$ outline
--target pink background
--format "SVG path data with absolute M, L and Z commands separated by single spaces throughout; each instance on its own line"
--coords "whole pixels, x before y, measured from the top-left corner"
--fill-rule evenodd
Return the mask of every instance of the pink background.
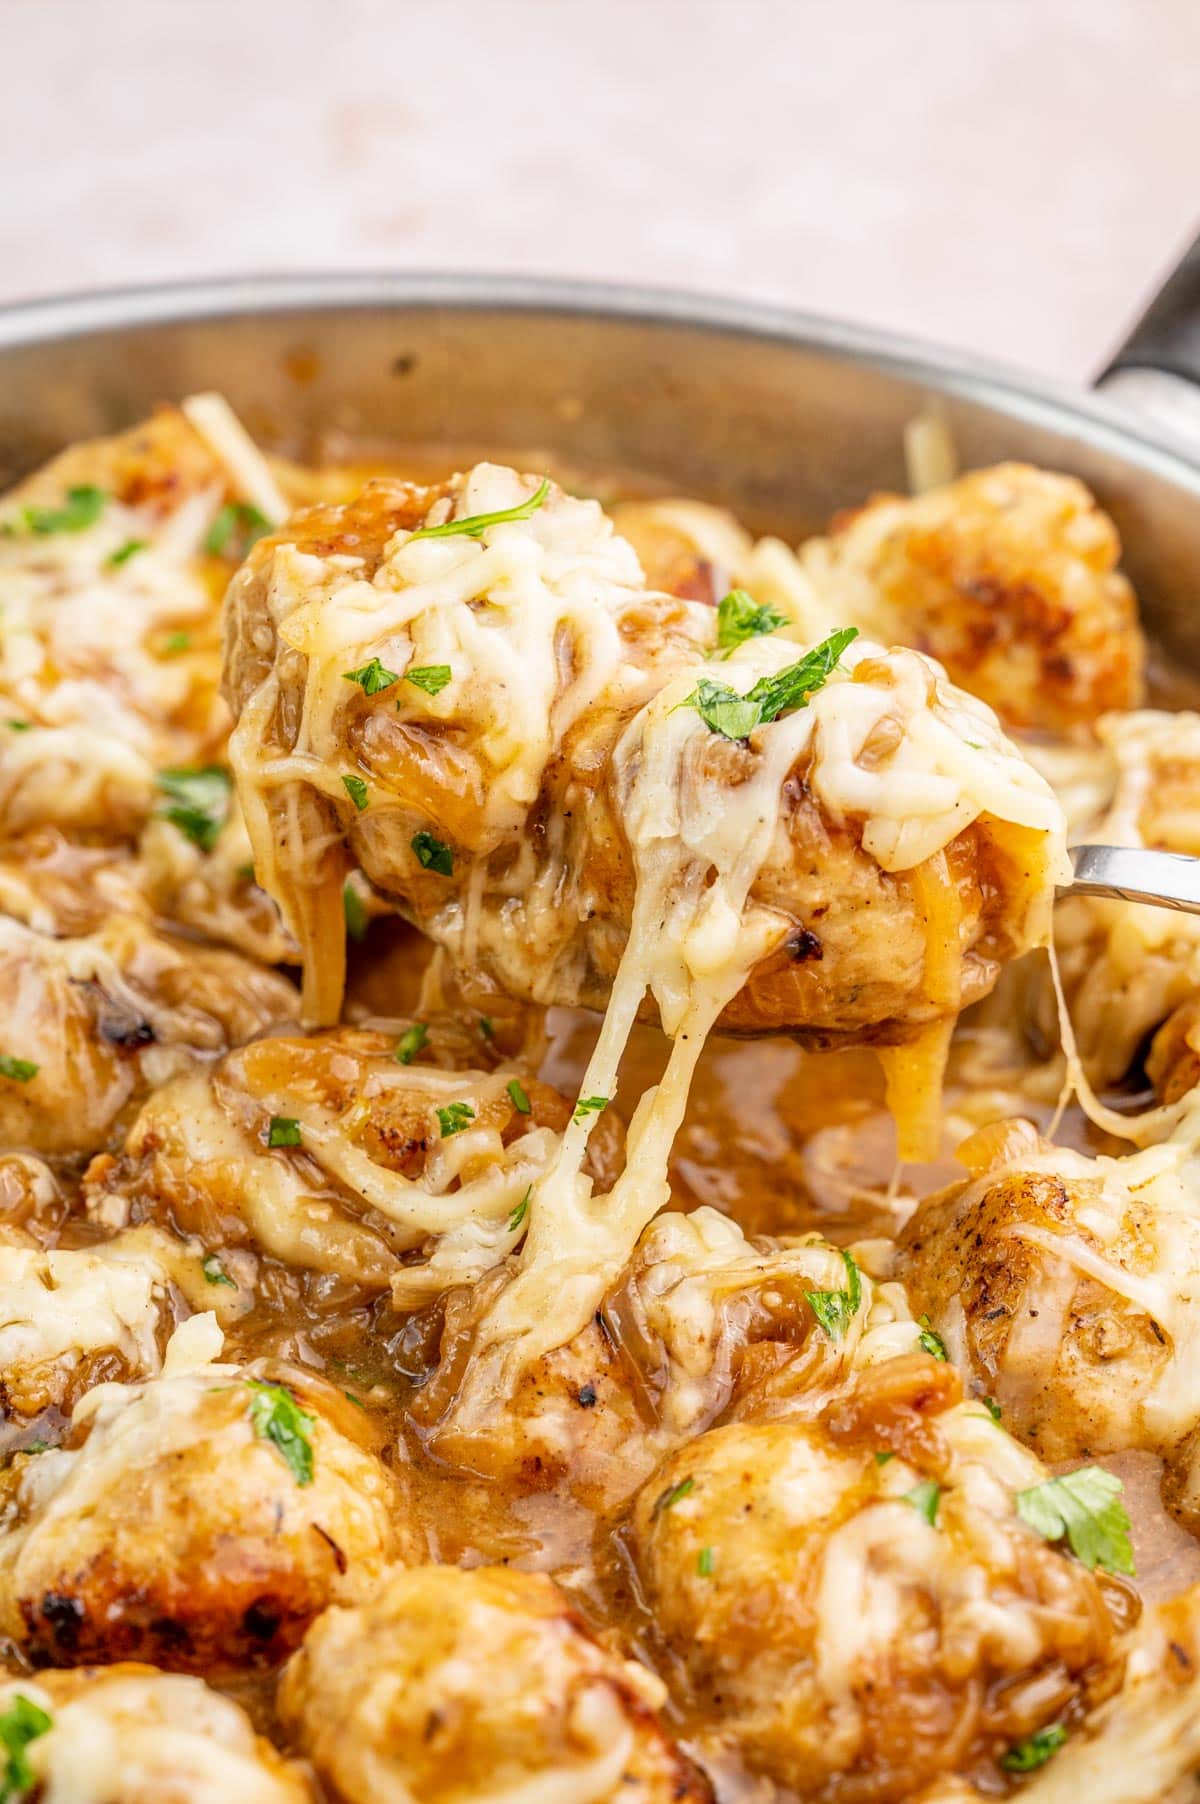
M 0 119 L 0 299 L 185 275 L 324 267 L 471 267 L 617 278 L 749 295 L 879 323 L 1081 380 L 1099 363 L 1200 219 L 1200 0 L 338 0 L 0 0 L 0 60 L 6 73 Z

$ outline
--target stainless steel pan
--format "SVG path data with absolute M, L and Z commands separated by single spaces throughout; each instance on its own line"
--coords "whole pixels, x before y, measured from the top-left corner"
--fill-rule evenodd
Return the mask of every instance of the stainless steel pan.
M 1078 473 L 1117 518 L 1150 627 L 1168 651 L 1200 670 L 1200 434 L 1188 445 L 1192 378 L 1200 378 L 1200 268 L 1192 256 L 1113 366 L 1119 383 L 1156 403 L 1159 417 L 1138 417 L 1113 403 L 875 332 L 772 308 L 636 289 L 482 277 L 415 275 L 287 277 L 101 294 L 0 310 L 0 478 L 12 478 L 71 439 L 127 426 L 158 401 L 218 386 L 256 429 L 301 439 L 332 426 L 387 440 L 540 447 L 580 460 L 640 470 L 673 489 L 728 503 L 753 525 L 797 537 L 876 488 L 903 486 L 902 430 L 916 413 L 936 398 L 969 465 L 1015 456 Z

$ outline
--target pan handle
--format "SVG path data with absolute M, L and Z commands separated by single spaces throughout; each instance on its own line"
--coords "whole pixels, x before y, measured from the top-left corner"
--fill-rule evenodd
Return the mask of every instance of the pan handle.
M 1118 349 L 1095 379 L 1108 397 L 1154 418 L 1175 432 L 1195 441 L 1200 435 L 1200 236 L 1185 253 Z

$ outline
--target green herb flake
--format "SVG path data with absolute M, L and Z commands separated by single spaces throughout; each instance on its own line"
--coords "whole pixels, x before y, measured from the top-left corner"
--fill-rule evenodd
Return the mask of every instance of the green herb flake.
M 27 720 L 12 718 L 7 721 L 8 728 L 15 732 L 25 732 L 31 730 L 33 724 Z
M 213 1253 L 206 1256 L 202 1262 L 201 1269 L 206 1280 L 210 1285 L 237 1288 L 234 1280 L 228 1276 L 218 1256 Z
M 228 816 L 232 785 L 230 773 L 222 767 L 213 765 L 194 768 L 178 768 L 161 771 L 156 780 L 159 789 L 168 799 L 160 814 L 204 852 L 212 850 Z
M 453 869 L 453 854 L 451 848 L 428 832 L 423 830 L 414 835 L 411 841 L 411 847 L 421 867 L 446 876 L 452 875 Z
M 833 633 L 796 663 L 771 676 L 760 678 L 745 696 L 714 680 L 702 677 L 695 690 L 676 707 L 694 707 L 711 730 L 733 740 L 745 740 L 756 727 L 774 721 L 780 714 L 807 706 L 810 697 L 825 685 L 850 643 L 858 636 L 856 628 L 845 628 Z
M 43 536 L 66 532 L 80 532 L 95 524 L 103 512 L 108 498 L 102 489 L 89 485 L 69 487 L 64 505 L 58 507 L 30 506 L 23 510 L 24 523 L 30 532 Z
M 428 1028 L 424 1022 L 416 1022 L 403 1033 L 398 1040 L 393 1055 L 396 1061 L 405 1066 L 409 1066 L 428 1041 Z
M 270 1148 L 285 1148 L 301 1146 L 301 1129 L 299 1121 L 294 1118 L 271 1116 L 269 1123 L 266 1145 Z
M 360 777 L 356 775 L 342 775 L 342 782 L 356 809 L 361 812 L 368 806 L 368 788 L 366 782 Z
M 0 1055 L 0 1076 L 21 1083 L 29 1082 L 36 1076 L 40 1068 L 35 1062 L 6 1055 Z
M 1007 1771 L 1015 1773 L 1028 1773 L 1036 1770 L 1046 1763 L 1051 1757 L 1068 1740 L 1068 1730 L 1061 1724 L 1053 1724 L 1035 1732 L 1023 1741 L 1015 1744 L 1002 1756 L 1000 1764 Z
M 599 1115 L 608 1105 L 610 1098 L 603 1096 L 592 1096 L 587 1098 L 579 1098 L 575 1105 L 572 1116 L 572 1121 L 576 1123 L 582 1122 L 592 1115 Z
M 148 541 L 141 539 L 130 539 L 112 552 L 106 561 L 111 568 L 120 568 L 136 555 L 147 548 Z
M 431 665 L 408 669 L 404 674 L 405 680 L 431 696 L 436 696 L 450 683 L 452 672 L 450 665 Z
M 466 1129 L 475 1118 L 475 1110 L 466 1102 L 454 1102 L 436 1110 L 441 1138 L 448 1138 Z
M 342 1395 L 349 1401 L 359 1409 L 366 1412 L 368 1407 L 364 1401 L 349 1390 L 343 1390 Z
M 367 931 L 368 921 L 364 902 L 353 879 L 347 879 L 343 887 L 343 910 L 346 929 L 351 939 L 357 942 L 362 941 Z
M 662 1493 L 655 1502 L 652 1511 L 652 1517 L 658 1517 L 671 1509 L 695 1490 L 696 1484 L 695 1478 L 689 1475 Z
M 910 1491 L 903 1494 L 899 1500 L 908 1504 L 920 1514 L 931 1527 L 936 1527 L 941 1491 L 940 1485 L 931 1480 L 923 1480 Z
M 302 1409 L 285 1387 L 256 1380 L 246 1380 L 253 1394 L 250 1409 L 250 1418 L 254 1432 L 261 1438 L 269 1441 L 278 1450 L 300 1488 L 311 1484 L 313 1477 L 313 1454 L 310 1433 L 315 1424 L 314 1417 Z
M 494 1023 L 490 1017 L 480 1016 L 478 1024 L 480 1035 L 486 1042 L 491 1043 L 495 1041 L 495 1034 Z
M 845 1288 L 834 1291 L 805 1292 L 805 1296 L 819 1324 L 831 1340 L 841 1340 L 860 1306 L 862 1299 L 861 1274 L 852 1255 L 843 1248 L 841 1255 L 845 1268 L 847 1280 Z
M 191 648 L 192 642 L 192 634 L 185 630 L 178 630 L 167 635 L 160 647 L 160 655 L 166 657 L 173 657 L 182 654 Z
M 510 1214 L 507 1224 L 507 1228 L 510 1233 L 515 1232 L 523 1223 L 527 1215 L 532 1193 L 532 1185 L 530 1185 L 522 1198 Z
M 894 1450 L 881 1450 L 875 1452 L 873 1456 L 875 1464 L 879 1467 L 883 1467 L 896 1457 Z
M 711 1546 L 706 1546 L 700 1550 L 697 1560 L 696 1569 L 699 1576 L 708 1578 L 712 1576 L 715 1564 L 715 1552 Z
M 757 604 L 745 590 L 734 588 L 720 601 L 717 611 L 717 648 L 727 657 L 739 645 L 751 638 L 769 634 L 789 624 L 788 617 L 768 604 Z
M 204 541 L 204 550 L 211 556 L 231 556 L 240 562 L 258 540 L 273 529 L 272 522 L 253 504 L 238 502 L 226 504 L 218 511 Z
M 462 536 L 479 539 L 490 526 L 526 520 L 544 504 L 549 495 L 550 485 L 548 478 L 543 478 L 537 490 L 523 502 L 509 509 L 452 520 L 436 526 L 419 528 L 411 534 L 408 543 L 420 540 Z
M 372 696 L 396 683 L 399 679 L 398 674 L 387 669 L 382 664 L 378 656 L 374 656 L 368 663 L 354 670 L 343 673 L 345 680 L 360 686 L 366 696 Z
M 34 1789 L 35 1777 L 26 1751 L 30 1743 L 48 1732 L 53 1726 L 53 1719 L 45 1710 L 18 1692 L 0 1716 L 0 1741 L 4 1754 L 4 1762 L 0 1770 L 0 1804 L 18 1804 Z
M 1002 1408 L 991 1396 L 985 1396 L 982 1400 L 987 1413 L 994 1422 L 1000 1423 L 1002 1419 Z
M 948 1353 L 944 1342 L 940 1336 L 932 1327 L 928 1315 L 922 1315 L 919 1319 L 921 1331 L 918 1337 L 918 1346 L 938 1362 L 948 1362 Z
M 523 1115 L 529 1115 L 531 1111 L 531 1106 L 527 1093 L 519 1079 L 513 1078 L 506 1086 L 508 1096 L 517 1112 Z
M 1110 1573 L 1135 1576 L 1129 1517 L 1121 1501 L 1122 1481 L 1094 1464 L 1048 1480 L 1015 1494 L 1018 1516 L 1049 1542 L 1065 1538 L 1072 1552 L 1090 1570 L 1098 1567 Z

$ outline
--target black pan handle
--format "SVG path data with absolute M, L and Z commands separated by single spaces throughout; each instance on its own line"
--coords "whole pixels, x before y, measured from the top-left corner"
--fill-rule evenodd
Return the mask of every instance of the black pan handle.
M 1153 371 L 1200 385 L 1200 237 L 1193 243 L 1096 381 L 1103 384 L 1119 372 L 1135 370 Z

